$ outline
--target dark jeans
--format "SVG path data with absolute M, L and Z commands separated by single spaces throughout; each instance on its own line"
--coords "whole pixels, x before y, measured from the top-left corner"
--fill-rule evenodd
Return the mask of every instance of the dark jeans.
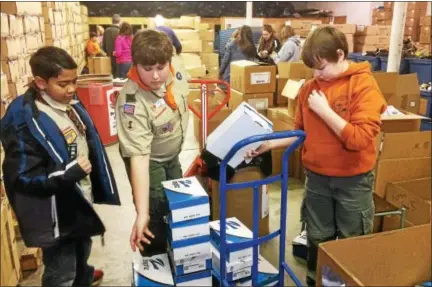
M 91 238 L 75 238 L 63 241 L 52 247 L 42 249 L 43 253 L 43 261 L 45 268 L 42 278 L 42 286 L 91 286 L 93 281 L 94 268 L 87 263 L 91 252 L 92 242 Z
M 128 73 L 132 65 L 132 62 L 128 62 L 130 63 L 122 63 L 118 64 L 118 70 L 117 77 L 123 79 L 127 77 L 127 73 Z
M 111 56 L 111 67 L 113 78 L 117 78 L 118 76 L 117 66 L 118 66 L 116 59 L 116 57 L 115 56 Z

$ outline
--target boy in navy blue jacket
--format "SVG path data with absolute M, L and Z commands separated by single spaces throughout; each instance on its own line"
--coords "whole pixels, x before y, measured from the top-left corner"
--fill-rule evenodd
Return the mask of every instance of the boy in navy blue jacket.
M 5 187 L 11 206 L 16 214 L 23 239 L 27 247 L 42 247 L 45 269 L 42 279 L 42 286 L 93 286 L 101 281 L 104 272 L 96 270 L 87 263 L 91 250 L 91 237 L 104 234 L 105 230 L 104 225 L 92 206 L 93 203 L 103 204 L 120 205 L 119 197 L 111 168 L 98 134 L 88 113 L 81 104 L 73 99 L 77 88 L 77 64 L 67 52 L 57 47 L 45 47 L 38 50 L 30 59 L 30 65 L 35 79 L 25 94 L 18 97 L 12 102 L 1 122 L 1 131 L 0 138 L 5 150 L 5 158 L 3 166 Z

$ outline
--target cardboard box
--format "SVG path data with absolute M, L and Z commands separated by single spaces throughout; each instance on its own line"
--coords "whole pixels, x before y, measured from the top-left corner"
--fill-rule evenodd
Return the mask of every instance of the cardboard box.
M 418 20 L 421 16 L 422 17 L 426 15 L 426 10 L 424 9 L 409 9 L 408 11 L 407 9 L 406 19 L 410 18 L 414 18 Z
M 309 79 L 313 78 L 313 70 L 309 68 L 301 61 L 297 61 L 295 62 L 286 62 L 278 63 L 277 65 L 278 75 L 279 79 Z
M 202 52 L 202 41 L 200 40 L 189 40 L 185 41 L 182 41 L 182 52 L 187 53 L 198 53 Z
M 420 130 L 421 122 L 425 118 L 421 116 L 415 114 L 402 111 L 403 115 L 381 115 L 381 119 L 382 123 L 381 130 L 383 132 L 405 132 L 418 131 Z
M 207 151 L 211 153 L 219 159 L 223 159 L 234 145 L 238 142 L 246 138 L 256 135 L 272 133 L 272 123 L 260 114 L 248 104 L 243 102 L 230 114 L 226 120 L 209 135 L 207 143 Z M 240 149 L 231 159 L 228 163 L 228 165 L 235 169 L 244 159 L 245 152 L 251 149 L 257 148 L 262 142 L 258 142 L 246 146 Z
M 215 31 L 213 30 L 200 30 L 199 32 L 199 36 L 202 41 L 214 41 L 215 39 Z
M 253 228 L 253 193 L 252 189 L 246 189 L 248 188 L 232 191 L 227 193 L 226 212 L 227 218 L 232 217 L 236 217 L 249 228 Z M 259 236 L 263 236 L 269 234 L 269 209 L 268 186 L 262 186 L 259 190 L 260 203 L 259 204 L 260 208 L 258 212 L 260 213 L 259 230 Z M 264 179 L 264 176 L 258 167 L 249 167 L 238 170 L 229 183 L 238 183 Z M 219 206 L 220 202 L 219 191 L 219 181 L 212 181 L 212 203 L 211 201 L 213 220 L 219 220 Z
M 230 80 L 231 88 L 243 93 L 271 93 L 275 92 L 276 86 L 276 66 L 259 65 L 256 63 L 249 61 L 244 60 L 232 62 L 230 67 L 231 69 Z
M 221 123 L 225 121 L 232 112 L 232 110 L 227 108 L 223 108 L 210 119 L 208 120 L 207 124 L 207 128 L 208 134 L 211 134 Z M 202 133 L 201 120 L 197 118 L 199 117 L 194 116 L 194 133 L 199 145 L 201 151 L 203 149 L 202 140 Z M 209 111 L 214 109 L 211 109 L 209 106 Z M 202 109 L 197 109 L 200 110 Z
M 185 41 L 200 40 L 200 31 L 198 30 L 180 29 L 173 29 L 174 32 L 180 41 L 181 42 Z
M 7 199 L 2 197 L 1 204 L 1 225 L 0 229 L 1 245 L 2 254 L 1 259 L 1 277 L 0 286 L 16 286 L 19 282 L 21 275 L 20 261 L 15 233 L 14 232 L 13 221 L 11 208 Z
M 241 279 L 246 278 L 251 276 L 252 270 L 253 260 L 247 260 L 243 261 L 239 261 L 226 264 L 225 278 L 230 282 Z M 212 255 L 212 268 L 216 274 L 220 274 L 220 254 L 218 250 L 217 250 L 213 245 L 211 249 Z
M 420 43 L 425 44 L 430 44 L 431 42 L 431 31 L 430 26 L 424 26 L 420 28 Z
M 133 286 L 147 286 L 151 285 L 162 286 L 174 286 L 174 282 L 169 260 L 168 256 L 165 252 L 164 254 L 160 254 L 149 257 L 143 257 L 139 254 L 134 254 L 132 265 L 132 274 L 133 272 L 132 280 Z
M 382 198 L 386 198 L 386 188 L 387 184 L 392 182 L 422 178 L 430 176 L 431 172 L 431 132 L 403 132 L 401 133 L 387 133 L 381 134 L 377 141 L 377 150 L 379 153 L 376 171 L 375 193 Z
M 23 20 L 24 26 L 23 24 L 25 34 L 30 33 L 36 33 L 40 31 L 39 24 L 39 17 L 37 16 L 25 16 L 24 15 Z
M 303 21 L 301 20 L 290 20 L 290 26 L 294 29 L 302 29 L 303 27 Z
M 214 50 L 214 42 L 212 41 L 202 41 L 202 52 L 205 53 L 212 53 Z
M 6 38 L 1 38 L 1 60 L 4 61 L 8 59 L 12 59 L 16 58 L 21 54 L 20 52 L 22 51 L 21 47 L 20 38 L 14 37 L 8 37 Z
M 327 242 L 320 245 L 318 252 L 317 279 L 317 286 L 322 286 L 323 270 L 324 266 L 329 269 L 344 281 L 346 286 L 412 286 L 430 280 L 432 275 L 431 270 L 431 224 L 405 229 Z M 409 252 L 404 248 L 400 246 L 405 246 L 409 247 Z
M 390 203 L 399 208 L 404 207 L 406 208 L 406 220 L 415 225 L 427 224 L 431 222 L 431 177 L 408 181 L 394 182 L 387 185 L 386 194 L 386 200 Z
M 405 27 L 418 27 L 419 25 L 419 20 L 420 22 L 419 18 L 408 18 L 408 15 L 405 21 Z
M 378 42 L 377 44 L 381 47 L 388 47 L 390 44 L 390 37 L 388 36 L 378 36 Z
M 279 106 L 287 106 L 288 100 L 286 97 L 282 96 L 282 92 L 288 80 L 289 79 L 284 79 L 278 78 L 277 81 L 276 94 L 274 98 L 274 105 Z
M 419 32 L 418 27 L 405 27 L 404 30 L 404 35 L 407 36 L 412 36 L 416 37 L 418 33 Z
M 205 76 L 206 74 L 206 67 L 204 65 L 200 65 L 202 66 L 190 67 L 186 68 L 191 78 L 200 78 Z
M 213 53 L 201 53 L 201 57 L 202 61 L 205 66 L 218 66 L 219 64 L 219 54 Z
M 377 25 L 378 23 L 378 17 L 372 17 L 372 20 L 371 24 L 373 25 Z
M 180 56 L 182 57 L 184 64 L 186 68 L 193 67 L 201 66 L 202 64 L 201 58 L 199 54 L 193 53 L 181 53 Z
M 420 18 L 420 26 L 428 26 L 430 27 L 431 25 L 432 17 L 430 16 L 424 16 Z
M 379 36 L 390 36 L 391 32 L 391 26 L 385 25 L 379 25 L 378 27 L 377 25 L 379 32 Z
M 0 19 L 1 23 L 0 28 L 0 36 L 2 37 L 6 37 L 10 35 L 9 22 L 8 15 L 3 13 L 0 13 Z
M 395 2 L 384 2 L 384 8 L 386 9 L 390 9 L 388 10 L 393 9 L 394 3 Z
M 378 40 L 379 36 L 377 35 L 370 35 L 366 36 L 356 36 L 355 41 L 356 44 L 365 45 L 367 46 L 372 45 L 376 45 L 378 44 Z
M 14 37 L 23 35 L 24 31 L 23 22 L 23 16 L 9 15 L 9 23 L 10 35 Z
M 373 195 L 373 199 L 375 210 L 375 214 L 378 213 L 383 212 L 394 211 L 398 209 L 384 199 L 380 197 L 375 193 Z M 374 218 L 373 229 L 373 233 L 376 233 L 384 231 L 383 228 L 383 216 L 375 216 Z M 400 216 L 398 215 L 392 215 L 387 217 L 393 218 L 393 217 L 400 221 Z
M 303 38 L 306 38 L 309 34 L 311 31 L 311 29 L 297 29 L 296 28 L 295 33 L 298 35 Z
M 413 73 L 413 74 L 400 75 L 397 73 L 372 73 L 378 85 L 388 104 L 393 106 L 398 109 L 413 113 L 418 113 L 419 110 L 420 94 L 418 83 L 417 74 Z
M 427 2 L 418 2 L 412 1 L 414 2 L 408 2 L 408 6 L 407 9 L 410 10 L 426 10 L 427 8 Z
M 5 1 L 1 2 L 1 12 L 8 14 L 27 15 L 38 15 L 42 14 L 42 7 L 41 2 L 3 2 Z
M 245 224 L 235 217 L 231 217 L 226 219 L 226 226 L 225 230 L 227 235 L 226 239 L 225 239 L 227 243 L 236 242 L 244 242 L 248 241 L 253 238 L 253 233 Z M 246 248 L 234 251 L 227 252 L 226 259 L 228 263 L 247 261 L 252 260 L 253 248 L 248 247 L 250 248 Z M 210 222 L 211 236 L 211 240 L 213 247 L 219 251 L 220 244 L 221 240 L 220 231 L 221 228 L 219 220 L 214 221 Z
M 382 231 L 384 232 L 397 230 L 401 230 L 401 220 L 400 216 L 384 216 L 382 223 Z M 404 228 L 409 228 L 414 226 L 416 226 L 407 220 L 404 220 L 403 227 Z
M 88 62 L 89 70 L 90 74 L 111 74 L 111 59 L 108 57 L 90 57 L 88 58 Z
M 282 90 L 282 95 L 288 98 L 288 114 L 294 117 L 296 116 L 297 104 L 297 97 L 299 92 L 305 81 L 304 79 L 299 80 L 295 80 L 289 79 L 286 84 L 283 91 Z
M 1 61 L 2 70 L 3 70 L 7 77 L 7 80 L 11 82 L 17 82 L 19 78 L 20 78 L 22 74 L 20 72 L 18 61 L 19 60 L 15 59 L 13 60 Z
M 9 89 L 8 91 L 8 86 L 7 75 L 5 74 L 0 74 L 0 84 L 1 91 L 0 96 L 1 96 L 0 98 L 3 99 L 8 97 Z
M 210 216 L 210 210 L 208 196 L 196 177 L 189 177 L 176 180 L 164 181 L 162 183 L 167 200 L 170 212 L 170 216 L 169 220 L 175 223 L 183 222 L 187 223 L 194 219 Z
M 258 111 L 267 110 L 268 108 L 273 106 L 273 93 L 264 93 L 248 94 L 242 93 L 236 90 L 232 89 L 231 90 L 231 98 L 229 102 L 229 108 L 234 109 L 238 107 L 242 102 L 246 102 L 253 107 Z
M 177 23 L 177 28 L 192 29 L 199 29 L 200 23 L 200 17 L 198 16 L 181 16 L 178 22 Z
M 377 26 L 365 26 L 359 25 L 358 24 L 357 29 L 355 34 L 359 36 L 378 36 L 379 34 L 379 30 Z
M 205 77 L 202 78 L 206 79 L 219 79 L 219 66 L 206 66 L 206 69 L 207 73 Z
M 332 26 L 337 29 L 341 31 L 342 33 L 347 34 L 353 34 L 355 33 L 357 29 L 357 25 L 355 24 L 333 24 Z
M 391 20 L 393 16 L 393 12 L 392 10 L 388 10 L 384 9 L 379 11 L 377 16 L 378 18 L 378 20 Z

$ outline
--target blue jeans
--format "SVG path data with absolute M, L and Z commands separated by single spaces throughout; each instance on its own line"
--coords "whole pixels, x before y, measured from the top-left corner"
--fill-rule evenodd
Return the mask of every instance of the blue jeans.
M 128 62 L 130 63 L 122 63 L 118 64 L 118 70 L 117 77 L 122 78 L 126 78 L 129 71 L 132 65 L 132 62 Z
M 79 238 L 67 239 L 58 243 L 57 245 L 47 248 L 42 249 L 43 253 L 43 261 L 45 268 L 42 278 L 42 286 L 92 286 L 93 278 L 94 268 L 87 263 L 91 252 L 92 241 L 90 237 Z

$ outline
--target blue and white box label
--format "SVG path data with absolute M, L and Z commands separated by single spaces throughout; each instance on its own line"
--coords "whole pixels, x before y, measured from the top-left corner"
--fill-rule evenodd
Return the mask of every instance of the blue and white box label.
M 205 258 L 207 257 L 197 258 L 189 261 L 185 261 L 182 265 L 175 264 L 174 256 L 171 249 L 168 250 L 172 264 L 174 267 L 175 275 L 178 276 L 206 270 L 211 268 L 211 259 Z
M 226 241 L 229 243 L 235 243 L 249 241 L 253 238 L 253 234 L 251 230 L 247 228 L 244 224 L 234 217 L 226 219 Z M 228 255 L 227 261 L 231 263 L 238 261 L 247 261 L 252 259 L 253 248 L 248 248 L 240 250 L 229 252 Z M 211 239 L 217 249 L 219 250 L 220 242 L 220 221 L 219 220 L 210 222 L 211 235 Z
M 226 263 L 226 279 L 229 281 L 233 281 L 237 280 L 251 276 L 252 272 L 252 268 L 253 260 L 251 259 L 247 261 L 239 261 L 231 263 L 227 262 Z M 213 247 L 212 248 L 212 263 L 213 269 L 220 273 L 220 255 L 218 250 Z
M 195 238 L 205 236 L 210 236 L 209 222 L 208 217 L 204 217 L 196 219 L 190 221 L 175 223 L 169 221 L 171 232 L 172 240 L 173 242 Z
M 174 286 L 174 282 L 170 265 L 169 260 L 167 254 L 163 254 L 157 255 L 150 257 L 143 257 L 139 254 L 135 254 L 132 265 L 133 267 L 133 278 L 135 286 Z
M 202 243 L 188 246 L 184 247 L 172 248 L 173 257 L 174 263 L 174 265 L 183 265 L 187 262 L 190 262 L 195 260 L 198 258 L 207 259 L 211 259 L 211 252 L 210 248 L 211 244 L 210 242 L 204 242 L 206 243 Z
M 185 178 L 162 182 L 166 194 L 171 215 L 171 220 L 175 223 L 194 219 L 202 217 L 206 217 L 210 216 L 210 211 L 208 195 L 199 182 L 195 177 Z
M 259 254 L 258 261 L 258 285 L 263 286 L 273 286 L 277 285 L 279 278 L 279 271 L 263 257 Z M 252 284 L 252 280 L 250 279 L 244 279 L 237 282 L 236 286 L 251 286 Z

